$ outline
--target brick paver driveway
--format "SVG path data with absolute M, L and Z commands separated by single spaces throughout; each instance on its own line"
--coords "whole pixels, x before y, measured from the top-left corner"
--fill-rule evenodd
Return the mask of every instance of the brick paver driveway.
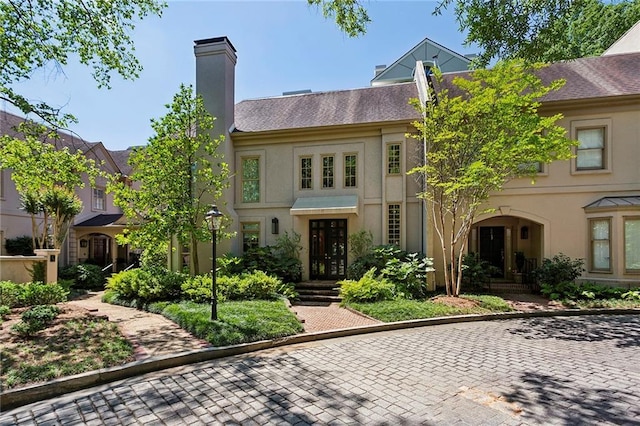
M 594 316 L 590 317 L 561 317 L 443 325 L 304 344 L 168 370 L 74 393 L 52 400 L 23 407 L 0 415 L 0 424 L 189 424 L 467 424 L 477 425 L 526 424 L 640 424 L 640 316 Z

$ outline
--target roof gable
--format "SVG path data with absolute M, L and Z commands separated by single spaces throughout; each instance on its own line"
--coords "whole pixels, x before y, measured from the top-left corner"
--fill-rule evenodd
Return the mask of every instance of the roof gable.
M 413 81 L 414 70 L 417 61 L 422 61 L 422 63 L 431 67 L 435 65 L 444 73 L 467 70 L 471 61 L 470 59 L 447 48 L 427 38 L 426 38 L 402 56 L 392 64 L 376 75 L 371 81 L 372 86 L 392 83 Z
M 633 26 L 604 52 L 603 51 L 602 56 L 624 53 L 640 52 L 640 21 L 639 21 Z

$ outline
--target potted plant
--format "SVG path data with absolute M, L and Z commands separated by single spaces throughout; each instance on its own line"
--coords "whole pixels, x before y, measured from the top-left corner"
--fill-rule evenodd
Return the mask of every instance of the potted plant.
M 515 259 L 516 269 L 513 274 L 515 282 L 519 284 L 523 283 L 523 277 L 524 267 L 526 260 L 525 255 L 523 251 L 515 251 Z

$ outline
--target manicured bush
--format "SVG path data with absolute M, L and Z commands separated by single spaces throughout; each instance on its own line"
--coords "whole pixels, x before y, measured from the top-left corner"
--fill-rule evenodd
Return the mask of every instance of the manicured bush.
M 5 305 L 11 308 L 39 305 L 54 304 L 67 301 L 68 291 L 58 284 L 26 283 L 17 284 L 9 281 L 2 281 L 0 284 L 0 305 Z
M 59 273 L 59 277 L 63 279 L 70 279 L 74 281 L 73 287 L 83 289 L 103 289 L 106 280 L 105 275 L 99 266 L 90 264 L 82 263 L 84 264 L 70 265 L 62 268 Z
M 33 247 L 33 239 L 29 236 L 25 235 L 20 237 L 10 238 L 5 240 L 5 246 L 6 252 L 10 255 L 34 256 Z
M 168 270 L 165 268 L 154 267 L 149 269 L 135 269 L 121 272 L 111 277 L 107 281 L 107 288 L 116 292 L 121 297 L 127 299 L 137 299 L 143 302 L 147 302 L 161 300 L 178 300 L 181 296 L 181 285 L 186 280 L 186 275 Z
M 407 258 L 407 253 L 394 245 L 381 245 L 375 247 L 365 255 L 354 260 L 347 268 L 347 278 L 351 280 L 358 280 L 364 276 L 368 271 L 374 268 L 378 271 L 382 271 L 389 260 L 396 259 L 403 261 Z
M 553 286 L 563 283 L 572 282 L 581 275 L 584 270 L 584 259 L 572 259 L 561 253 L 560 253 L 551 259 L 545 258 L 542 262 L 541 266 L 535 269 L 533 272 L 537 282 L 541 285 L 547 284 Z
M 236 277 L 230 277 L 229 281 L 224 283 L 221 287 L 221 291 L 227 300 L 250 300 L 255 299 L 272 300 L 278 298 L 277 290 L 282 283 L 279 278 L 269 275 L 262 271 L 254 271 L 250 273 L 244 273 Z
M 47 327 L 59 314 L 61 310 L 57 307 L 52 305 L 36 305 L 24 312 L 21 317 L 21 321 L 13 326 L 12 329 L 22 336 L 31 336 Z
M 392 282 L 385 278 L 375 276 L 376 269 L 372 268 L 365 273 L 363 277 L 358 280 L 347 280 L 339 281 L 340 287 L 340 295 L 344 303 L 355 302 L 372 302 L 393 299 L 395 286 Z
M 181 287 L 183 298 L 198 303 L 207 303 L 211 301 L 212 289 L 212 278 L 211 274 L 206 274 L 186 278 Z M 225 300 L 221 289 L 226 286 L 226 281 L 232 279 L 223 275 L 216 278 L 216 285 L 218 301 L 221 301 Z

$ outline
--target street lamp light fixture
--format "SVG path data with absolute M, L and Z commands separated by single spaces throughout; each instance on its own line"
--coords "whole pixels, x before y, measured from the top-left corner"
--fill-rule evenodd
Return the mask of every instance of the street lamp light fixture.
M 211 320 L 214 321 L 218 319 L 217 314 L 217 305 L 216 282 L 217 269 L 216 264 L 216 244 L 217 232 L 220 228 L 223 216 L 223 213 L 218 209 L 217 205 L 213 204 L 210 211 L 206 213 L 205 218 L 212 233 L 212 285 L 211 308 Z

